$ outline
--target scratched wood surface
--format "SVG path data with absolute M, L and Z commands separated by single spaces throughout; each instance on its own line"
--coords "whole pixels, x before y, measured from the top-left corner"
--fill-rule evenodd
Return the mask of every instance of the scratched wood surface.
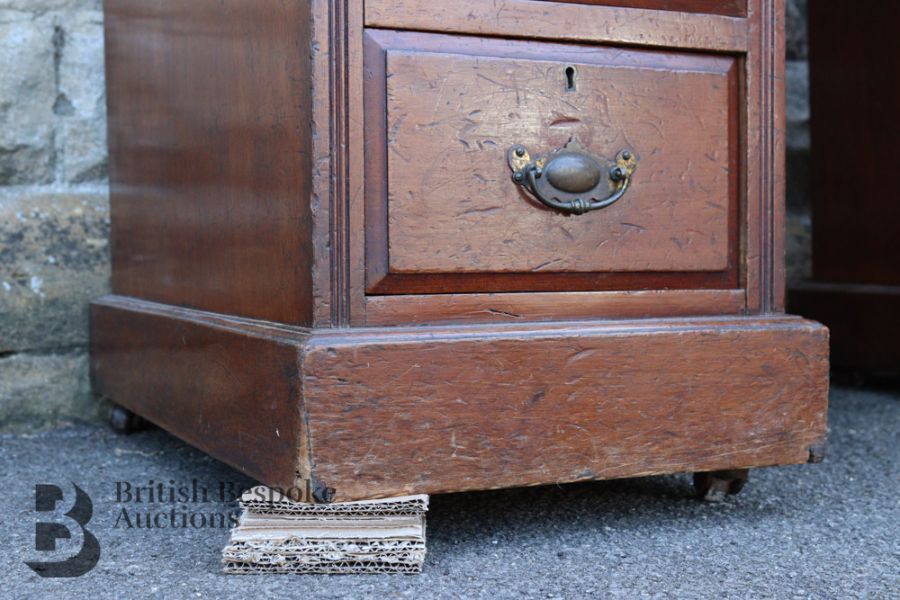
M 596 2 L 391 0 L 282 2 L 274 0 L 107 0 L 115 296 L 96 303 L 92 315 L 92 373 L 96 390 L 270 486 L 322 479 L 342 501 L 410 492 L 434 492 L 801 462 L 823 441 L 827 395 L 827 331 L 813 323 L 782 317 L 783 131 L 782 0 L 727 1 L 718 12 L 707 0 L 647 0 Z M 557 224 L 579 221 L 551 216 L 499 183 L 509 173 L 486 139 L 550 149 L 578 128 L 591 149 L 610 156 L 625 141 L 641 155 L 634 199 L 620 219 L 580 230 L 571 253 Z M 521 131 L 507 125 L 520 76 L 529 102 L 547 112 Z M 453 213 L 463 205 L 500 199 L 511 220 Z M 577 66 L 576 91 L 562 90 L 561 66 Z M 456 194 L 426 187 L 428 176 L 456 187 Z M 508 238 L 520 251 L 506 255 L 491 244 Z M 403 196 L 426 191 L 427 212 Z M 535 259 L 569 261 L 551 271 Z M 580 115 L 568 115 L 571 98 L 580 98 Z M 628 236 L 657 236 L 645 248 Z M 421 159 L 406 167 L 397 150 Z M 468 240 L 481 248 L 476 254 L 456 240 Z M 665 205 L 658 189 L 676 191 Z M 686 318 L 697 313 L 745 316 Z
M 337 490 L 337 499 L 347 499 L 383 493 L 436 492 L 517 486 L 541 483 L 806 462 L 811 446 L 824 439 L 828 380 L 827 330 L 807 320 L 778 318 L 644 323 L 561 325 L 531 332 L 528 327 L 474 331 L 467 334 L 365 332 L 314 336 L 303 354 L 303 386 L 311 449 L 318 479 Z
M 271 486 L 291 487 L 303 479 L 336 489 L 336 501 L 410 493 L 428 493 L 803 462 L 824 439 L 827 402 L 828 339 L 824 327 L 798 318 L 711 318 L 469 326 L 397 327 L 315 331 L 239 319 L 126 298 L 107 297 L 93 306 L 92 376 L 96 390 L 223 461 Z
M 750 41 L 747 19 L 712 14 L 651 10 L 640 7 L 641 2 L 629 3 L 628 7 L 599 5 L 529 0 L 505 0 L 499 3 L 482 0 L 455 0 L 451 2 L 435 2 L 431 0 L 365 0 L 365 26 L 373 27 L 555 40 L 567 40 L 730 52 L 746 52 Z
M 375 205 L 368 215 L 385 218 L 388 274 L 434 273 L 651 272 L 726 271 L 736 266 L 737 243 L 729 227 L 736 219 L 737 128 L 730 124 L 737 111 L 735 64 L 731 58 L 487 40 L 460 41 L 451 37 L 373 32 L 371 42 L 384 48 L 386 94 L 386 208 L 377 207 L 385 198 L 366 198 Z M 626 147 L 641 156 L 631 189 L 620 202 L 604 210 L 578 216 L 564 215 L 542 206 L 512 183 L 505 153 L 515 144 L 525 144 L 535 155 L 561 147 L 573 136 L 594 153 L 611 157 Z M 574 89 L 569 90 L 565 69 L 576 68 Z M 384 250 L 372 247 L 374 265 Z M 381 283 L 373 273 L 370 290 Z M 382 112 L 381 103 L 373 102 L 373 111 Z M 366 223 L 370 233 L 378 223 Z
M 713 272 L 680 273 L 671 277 L 665 273 L 635 281 L 631 272 L 598 273 L 568 272 L 542 273 L 387 274 L 385 227 L 368 228 L 373 220 L 364 213 L 374 207 L 365 200 L 387 192 L 376 189 L 383 182 L 385 167 L 372 168 L 386 142 L 375 138 L 385 129 L 383 119 L 371 107 L 380 97 L 365 90 L 366 113 L 360 106 L 362 94 L 350 94 L 348 119 L 353 123 L 365 121 L 364 135 L 357 129 L 347 138 L 346 153 L 352 163 L 346 174 L 352 232 L 367 226 L 365 236 L 352 234 L 347 239 L 348 259 L 334 264 L 338 273 L 345 273 L 350 281 L 348 322 L 365 326 L 374 307 L 373 322 L 382 322 L 383 306 L 389 303 L 398 323 L 417 321 L 416 311 L 427 307 L 426 296 L 435 304 L 427 311 L 433 315 L 447 301 L 437 295 L 459 293 L 462 305 L 470 305 L 461 294 L 488 291 L 495 294 L 525 289 L 544 292 L 563 291 L 664 289 L 746 289 L 746 308 L 750 313 L 783 311 L 784 275 L 783 259 L 784 165 L 783 0 L 751 0 L 746 3 L 746 18 L 673 11 L 646 10 L 649 6 L 637 2 L 626 7 L 518 0 L 507 0 L 501 7 L 476 0 L 438 3 L 415 0 L 367 0 L 364 11 L 360 4 L 347 5 L 351 24 L 363 21 L 367 27 L 466 34 L 467 43 L 474 36 L 511 37 L 552 42 L 567 41 L 638 48 L 725 52 L 736 59 L 738 109 L 729 137 L 741 139 L 734 169 L 736 195 L 740 200 L 738 222 L 733 237 L 739 240 L 738 266 L 724 278 Z M 372 73 L 364 65 L 373 63 L 367 50 L 365 59 L 356 37 L 350 34 L 345 75 L 350 83 L 357 81 L 353 73 L 365 72 L 367 87 L 372 84 Z M 564 304 L 546 303 L 540 311 L 548 317 L 567 318 Z M 414 302 L 405 314 L 398 298 L 411 294 L 421 295 L 422 302 Z M 399 294 L 396 304 L 374 295 Z M 700 10 L 698 4 L 685 10 Z M 511 295 L 503 301 L 514 303 Z
M 743 290 L 697 290 L 648 290 L 593 292 L 552 292 L 469 294 L 374 295 L 368 297 L 366 303 L 367 325 L 504 322 L 547 321 L 555 319 L 636 318 L 739 314 L 745 310 L 745 295 Z
M 113 232 L 113 289 L 119 293 L 228 313 L 314 326 L 366 324 L 367 294 L 431 294 L 484 292 L 670 289 L 746 289 L 750 311 L 782 310 L 781 223 L 780 99 L 783 88 L 779 61 L 770 59 L 780 42 L 782 0 L 753 0 L 745 18 L 706 14 L 703 0 L 655 7 L 653 0 L 622 3 L 626 5 L 508 0 L 498 15 L 488 15 L 484 2 L 439 3 L 403 0 L 386 4 L 314 0 L 305 5 L 236 0 L 217 3 L 201 0 L 185 7 L 169 0 L 110 0 L 107 21 Z M 657 56 L 668 53 L 659 47 L 732 53 L 744 68 L 737 71 L 741 110 L 728 137 L 745 139 L 734 171 L 741 216 L 729 239 L 739 238 L 738 265 L 727 273 L 706 271 L 635 279 L 632 272 L 527 274 L 489 273 L 442 280 L 427 276 L 384 278 L 376 275 L 367 286 L 365 271 L 377 258 L 365 252 L 364 169 L 370 158 L 363 103 L 363 25 L 411 28 L 657 48 Z M 548 303 L 542 312 L 553 315 L 554 303 Z
M 691 12 L 717 14 L 740 17 L 747 15 L 747 0 L 546 0 L 548 1 L 581 4 L 641 8 L 656 10 L 663 10 L 683 12 Z

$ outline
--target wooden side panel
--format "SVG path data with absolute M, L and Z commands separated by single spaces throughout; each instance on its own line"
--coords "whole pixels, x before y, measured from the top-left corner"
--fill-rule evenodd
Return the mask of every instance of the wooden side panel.
M 297 324 L 310 324 L 312 317 L 310 190 L 310 19 L 308 3 L 271 0 L 107 0 L 105 4 L 112 210 L 113 289 L 115 293 L 230 314 Z
M 813 282 L 791 285 L 788 308 L 822 321 L 832 330 L 833 365 L 888 375 L 900 374 L 900 258 L 900 171 L 890 164 L 900 138 L 900 75 L 895 60 L 900 54 L 900 41 L 895 28 L 900 19 L 900 3 L 863 0 L 852 5 L 836 2 L 811 2 L 809 8 L 810 48 L 810 80 L 812 107 L 812 218 Z
M 900 75 L 897 65 L 900 48 L 897 26 L 900 21 L 900 2 L 879 2 L 875 0 L 860 0 L 851 4 L 836 2 L 812 2 L 809 7 L 810 29 L 810 78 L 812 110 L 812 174 L 813 278 L 820 282 L 898 286 L 900 281 L 900 171 L 891 164 L 900 141 Z
M 95 391 L 157 424 L 182 439 L 243 472 L 275 487 L 293 488 L 297 476 L 309 477 L 309 464 L 300 461 L 306 442 L 303 428 L 299 380 L 299 337 L 271 330 L 256 330 L 233 320 L 217 320 L 199 313 L 111 296 L 94 303 L 91 314 L 91 374 Z
M 828 371 L 827 331 L 817 324 L 793 318 L 762 320 L 692 320 L 649 323 L 581 323 L 567 326 L 461 329 L 387 334 L 380 331 L 314 336 L 304 354 L 303 385 L 310 426 L 310 445 L 318 479 L 337 490 L 337 500 L 409 493 L 431 493 L 592 479 L 806 462 L 810 448 L 825 437 Z

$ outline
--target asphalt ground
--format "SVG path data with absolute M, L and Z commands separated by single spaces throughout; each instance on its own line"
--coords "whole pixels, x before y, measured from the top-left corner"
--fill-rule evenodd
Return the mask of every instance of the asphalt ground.
M 229 576 L 221 573 L 220 556 L 236 504 L 222 499 L 254 482 L 157 429 L 123 437 L 97 425 L 82 425 L 34 435 L 0 437 L 0 487 L 6 494 L 0 527 L 2 545 L 0 598 L 27 598 L 407 598 L 900 598 L 900 390 L 837 387 L 832 392 L 829 452 L 824 464 L 755 470 L 744 492 L 717 505 L 694 501 L 688 475 L 434 496 L 428 518 L 428 558 L 422 575 L 334 576 Z M 92 499 L 93 514 L 86 528 L 97 538 L 101 551 L 97 567 L 78 578 L 42 578 L 24 563 L 62 559 L 82 546 L 82 537 L 74 523 L 59 516 L 74 502 L 74 483 Z M 36 521 L 69 522 L 73 538 L 59 540 L 56 553 L 36 550 Z M 197 501 L 143 496 L 137 503 L 136 489 L 152 482 L 191 488 L 196 479 Z M 57 485 L 66 497 L 55 514 L 34 511 L 37 484 Z M 147 516 L 163 525 L 147 529 Z

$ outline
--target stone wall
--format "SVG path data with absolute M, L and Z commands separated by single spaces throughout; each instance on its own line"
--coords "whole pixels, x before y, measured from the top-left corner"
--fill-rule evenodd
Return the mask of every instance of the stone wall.
M 86 355 L 88 302 L 109 290 L 108 236 L 109 230 L 101 0 L 0 0 L 0 243 L 0 431 L 49 426 L 76 419 L 94 419 L 100 411 L 88 388 Z M 795 278 L 808 271 L 809 218 L 806 180 L 809 144 L 805 14 L 806 0 L 790 0 L 788 9 L 789 169 L 789 273 Z
M 97 412 L 87 381 L 87 302 L 108 291 L 108 248 L 109 231 L 101 0 L 0 0 L 0 235 L 0 430 L 49 425 L 77 418 L 92 418 Z

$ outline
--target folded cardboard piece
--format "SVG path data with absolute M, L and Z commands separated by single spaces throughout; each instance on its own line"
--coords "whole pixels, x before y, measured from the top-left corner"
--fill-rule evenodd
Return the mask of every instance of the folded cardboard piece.
M 240 501 L 244 511 L 238 524 L 232 531 L 229 543 L 222 553 L 225 573 L 242 574 L 267 573 L 351 574 L 374 573 L 420 573 L 426 552 L 425 533 L 425 515 L 428 505 L 428 495 L 409 496 L 375 500 L 328 504 L 316 504 L 294 501 L 275 490 L 261 486 L 245 492 Z

